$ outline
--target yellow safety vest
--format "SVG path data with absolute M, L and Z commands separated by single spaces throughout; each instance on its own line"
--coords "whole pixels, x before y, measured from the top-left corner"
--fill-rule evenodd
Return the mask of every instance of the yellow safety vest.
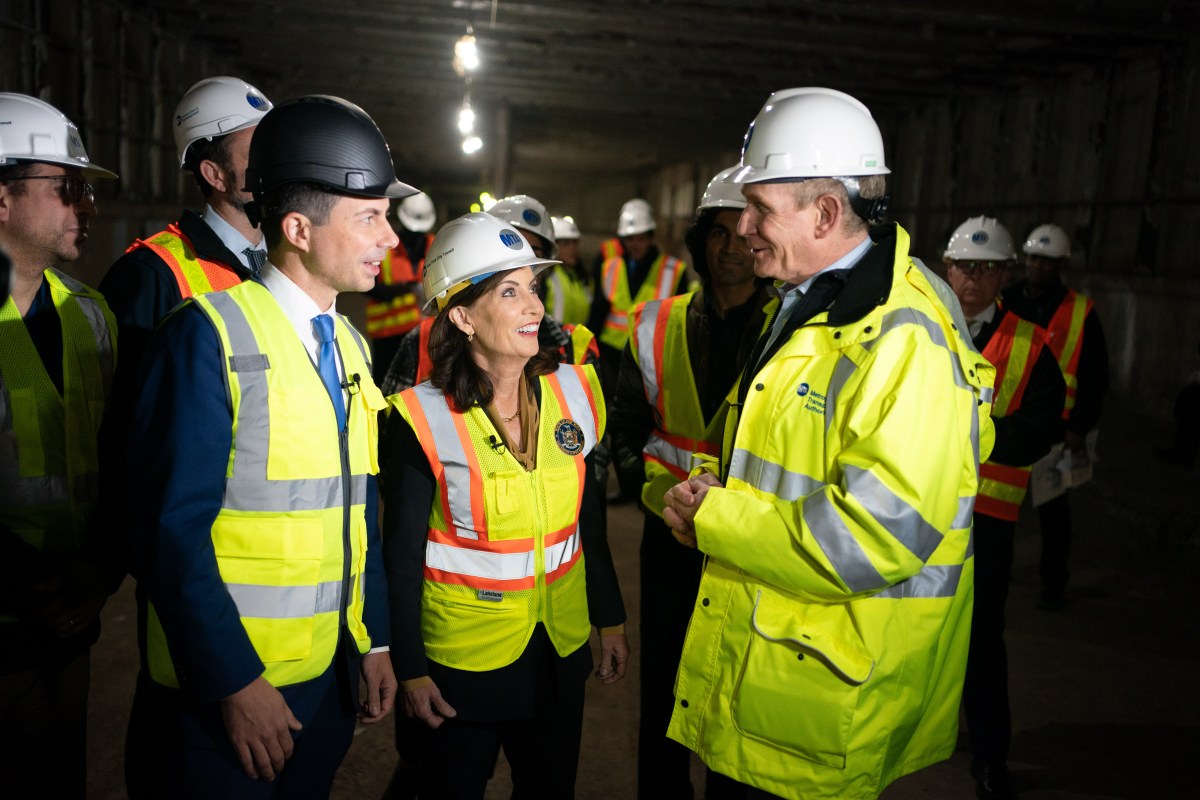
M 609 259 L 602 267 L 602 290 L 611 306 L 600 337 L 600 342 L 617 350 L 623 349 L 628 339 L 628 313 L 635 305 L 675 295 L 686 270 L 686 264 L 675 258 L 661 253 L 652 264 L 635 297 L 631 298 L 625 260 L 620 257 Z
M 928 280 L 908 256 L 908 235 L 897 225 L 888 299 L 852 322 L 832 326 L 823 311 L 793 332 L 777 352 L 755 373 L 724 462 L 729 465 L 725 488 L 710 488 L 694 519 L 700 549 L 708 558 L 685 641 L 668 735 L 693 750 L 714 770 L 786 798 L 875 798 L 893 779 L 951 755 L 955 747 L 960 696 L 967 655 L 973 580 L 971 528 L 979 459 L 991 440 L 990 402 L 994 370 L 964 338 Z
M 389 398 L 419 438 L 438 485 L 429 515 L 422 601 L 422 634 L 428 659 L 455 668 L 473 671 L 498 669 L 515 661 L 524 650 L 538 621 L 544 624 L 559 656 L 566 656 L 587 642 L 590 630 L 579 522 L 586 466 L 583 460 L 604 433 L 605 407 L 593 366 L 560 365 L 555 373 L 540 377 L 541 393 L 536 469 L 528 471 L 503 447 L 494 444 L 502 439 L 483 409 L 476 406 L 465 413 L 455 412 L 444 394 L 427 382 Z
M 192 300 L 211 320 L 223 346 L 234 432 L 223 503 L 211 530 L 218 568 L 272 685 L 283 686 L 317 678 L 334 657 L 342 617 L 361 654 L 370 650 L 370 638 L 363 622 L 363 576 L 366 562 L 367 524 L 364 516 L 368 476 L 377 473 L 377 413 L 387 405 L 371 378 L 366 340 L 340 315 L 336 316 L 336 341 L 346 375 L 359 377 L 347 404 L 346 464 L 344 469 L 341 436 L 325 385 L 280 305 L 262 285 L 249 281 L 227 291 L 202 295 Z M 148 658 L 152 678 L 162 685 L 179 686 L 164 632 L 151 604 L 147 628 Z
M 640 370 L 647 402 L 653 409 L 656 426 L 643 449 L 646 479 L 642 489 L 642 502 L 649 511 L 662 518 L 664 506 L 663 496 L 675 484 L 686 479 L 693 463 L 693 453 L 699 453 L 714 457 L 720 455 L 722 434 L 729 403 L 725 400 L 710 421 L 705 421 L 692 370 L 687 338 L 687 313 L 695 292 L 646 303 L 634 308 L 631 330 L 631 351 Z M 764 331 L 770 318 L 769 310 L 763 324 Z
M 63 344 L 63 391 L 61 395 L 49 376 L 12 297 L 0 307 L 0 324 L 4 329 L 4 343 L 0 350 L 0 521 L 24 541 L 52 559 L 69 558 L 80 551 L 97 491 L 97 435 L 108 399 L 116 357 L 116 322 L 101 294 L 52 267 L 43 272 L 61 325 Z
M 592 291 L 588 283 L 577 277 L 573 270 L 563 265 L 552 266 L 541 278 L 546 287 L 545 312 L 562 325 L 586 323 L 592 303 Z
M 997 368 L 992 414 L 996 418 L 1005 417 L 1019 409 L 1029 379 L 1046 340 L 1044 331 L 1033 323 L 1020 318 L 1015 314 L 1002 312 L 1005 316 L 983 350 L 983 356 Z M 1019 509 L 1027 490 L 1031 470 L 1029 466 L 1019 467 L 995 463 L 989 460 L 981 464 L 979 491 L 974 511 L 1000 519 L 1015 522 L 1019 515 Z

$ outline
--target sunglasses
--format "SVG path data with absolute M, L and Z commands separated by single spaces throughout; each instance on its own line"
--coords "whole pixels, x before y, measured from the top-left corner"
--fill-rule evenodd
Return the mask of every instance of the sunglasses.
M 95 189 L 91 184 L 84 181 L 82 177 L 75 175 L 51 175 L 49 176 L 27 176 L 8 178 L 4 183 L 21 180 L 54 180 L 59 181 L 57 191 L 63 202 L 69 205 L 79 204 L 85 198 L 92 204 L 95 200 Z
M 976 270 L 981 270 L 984 274 L 991 275 L 1003 269 L 1005 265 L 1001 263 L 993 261 L 979 262 L 981 261 L 955 261 L 952 266 L 966 275 L 970 275 L 976 272 Z

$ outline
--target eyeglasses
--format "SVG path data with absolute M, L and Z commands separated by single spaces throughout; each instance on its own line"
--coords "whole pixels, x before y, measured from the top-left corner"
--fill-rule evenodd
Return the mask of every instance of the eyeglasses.
M 21 180 L 55 180 L 60 181 L 57 190 L 63 202 L 69 205 L 79 204 L 85 198 L 92 204 L 95 200 L 95 188 L 78 175 L 65 174 L 65 175 L 22 176 L 6 179 L 4 183 Z
M 951 265 L 965 275 L 972 275 L 978 270 L 982 270 L 983 274 L 992 275 L 1002 270 L 1007 266 L 1004 263 L 992 261 L 956 261 Z

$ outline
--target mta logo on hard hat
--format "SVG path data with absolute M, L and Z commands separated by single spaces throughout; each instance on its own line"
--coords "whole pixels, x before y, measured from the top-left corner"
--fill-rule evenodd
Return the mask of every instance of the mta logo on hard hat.
M 989 236 L 987 232 L 982 230 L 974 232 L 971 236 L 972 243 L 979 245 L 985 245 L 989 240 Z
M 246 98 L 249 105 L 253 108 L 260 111 L 267 110 L 271 107 L 269 101 L 261 94 L 252 91 L 247 93 Z
M 1048 235 L 1044 235 L 1038 238 L 1038 243 L 1042 245 L 1047 246 L 1051 243 L 1051 239 Z
M 518 250 L 522 249 L 521 246 L 523 240 L 521 236 L 511 229 L 503 229 L 499 235 L 500 241 L 507 247 L 511 249 Z
M 522 219 L 527 223 L 531 225 L 537 226 L 541 224 L 542 220 L 541 216 L 534 209 L 525 209 L 522 214 Z

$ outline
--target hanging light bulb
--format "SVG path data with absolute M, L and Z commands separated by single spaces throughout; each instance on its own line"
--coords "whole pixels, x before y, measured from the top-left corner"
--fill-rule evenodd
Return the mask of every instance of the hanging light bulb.
M 457 40 L 454 47 L 453 67 L 460 76 L 464 76 L 468 73 L 475 71 L 481 64 L 472 26 L 468 25 L 466 34 Z
M 475 135 L 471 135 L 464 139 L 462 145 L 462 149 L 465 154 L 472 154 L 480 150 L 483 145 L 481 138 Z
M 460 132 L 465 135 L 473 133 L 474 129 L 476 115 L 470 106 L 469 101 L 464 101 L 463 105 L 460 109 L 458 117 L 458 128 Z

